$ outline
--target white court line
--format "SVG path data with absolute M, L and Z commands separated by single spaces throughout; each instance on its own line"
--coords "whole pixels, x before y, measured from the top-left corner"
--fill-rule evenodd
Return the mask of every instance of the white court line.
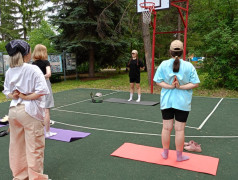
M 138 132 L 123 131 L 115 130 L 106 129 L 96 128 L 89 127 L 83 126 L 74 125 L 60 122 L 56 121 L 54 122 L 60 124 L 73 127 L 77 127 L 85 129 L 90 129 L 100 131 L 112 132 L 116 133 L 133 134 L 139 135 L 156 136 L 161 136 L 161 134 L 144 133 Z M 186 136 L 184 137 L 191 138 L 238 138 L 238 136 Z M 172 135 L 170 136 L 174 136 L 176 135 Z
M 76 88 L 71 90 L 80 89 L 85 89 L 92 90 L 90 89 L 95 90 L 103 90 L 114 91 L 123 92 L 130 93 L 126 90 L 123 90 L 109 89 L 92 88 Z M 213 97 L 199 96 L 192 96 L 195 97 L 201 98 L 212 99 L 219 99 L 223 98 L 227 99 L 238 100 L 238 98 L 223 97 Z M 142 93 L 145 94 L 150 94 L 152 93 L 144 92 L 146 93 Z M 65 92 L 63 91 L 58 91 L 60 92 L 56 92 L 56 93 Z M 156 95 L 160 95 L 159 93 L 157 94 L 153 94 Z M 71 91 L 69 90 L 64 90 L 67 91 Z
M 73 111 L 63 110 L 57 109 L 53 109 L 55 110 L 65 112 L 80 114 L 89 115 L 95 116 L 106 117 L 112 118 L 123 119 L 135 121 L 145 122 L 148 123 L 161 124 L 163 123 L 158 122 L 143 120 L 131 118 L 124 117 L 112 116 L 108 115 L 96 114 L 81 112 Z
M 206 118 L 198 128 L 198 130 L 199 130 L 204 126 L 207 121 L 217 108 L 222 101 L 224 99 L 222 98 L 217 104 L 212 111 Z
M 133 118 L 121 117 L 108 115 L 96 114 L 81 112 L 73 111 L 63 110 L 57 109 L 53 109 L 53 110 L 65 112 L 80 114 L 88 115 L 97 116 L 106 117 L 113 118 L 122 119 L 134 121 L 144 122 L 148 123 L 161 124 L 161 125 L 164 123 L 158 122 L 150 121 L 138 119 Z M 184 127 L 195 129 L 197 129 L 197 127 L 194 127 L 186 126 Z
M 92 98 L 80 101 L 73 103 L 61 106 L 53 108 L 52 110 L 57 110 L 55 109 L 60 108 L 72 105 L 76 104 L 87 101 L 92 100 L 90 99 Z M 119 92 L 117 91 L 115 92 L 113 92 L 108 94 L 102 95 L 105 96 L 109 95 L 114 94 Z

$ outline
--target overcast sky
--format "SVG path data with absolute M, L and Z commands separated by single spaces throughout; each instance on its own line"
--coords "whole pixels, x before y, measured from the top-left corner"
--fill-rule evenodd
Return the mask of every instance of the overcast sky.
M 48 2 L 43 6 L 43 10 L 47 9 L 49 7 L 53 6 L 53 3 L 52 2 Z M 47 13 L 45 18 L 44 18 L 47 22 L 48 18 L 47 16 L 53 14 L 48 12 Z

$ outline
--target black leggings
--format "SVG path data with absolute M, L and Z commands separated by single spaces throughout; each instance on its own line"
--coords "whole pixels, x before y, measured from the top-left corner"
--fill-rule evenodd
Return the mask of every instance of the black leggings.
M 172 108 L 167 108 L 169 109 L 165 109 L 161 110 L 162 114 L 163 121 L 164 120 L 170 120 L 176 118 L 174 119 L 180 122 L 186 122 L 189 114 L 189 111 L 184 111 Z

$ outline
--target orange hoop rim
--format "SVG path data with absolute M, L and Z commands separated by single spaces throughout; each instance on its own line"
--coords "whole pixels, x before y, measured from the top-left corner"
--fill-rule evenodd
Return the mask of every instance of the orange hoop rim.
M 155 3 L 153 2 L 143 2 L 139 4 L 141 8 L 146 9 L 148 9 L 152 11 L 154 9 Z

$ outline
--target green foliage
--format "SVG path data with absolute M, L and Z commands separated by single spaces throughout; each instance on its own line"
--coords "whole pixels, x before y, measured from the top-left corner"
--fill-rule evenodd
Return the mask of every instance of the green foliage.
M 170 58 L 166 57 L 162 57 L 158 58 L 155 57 L 154 62 L 155 60 L 155 66 L 159 66 L 164 60 L 168 60 Z
M 4 88 L 4 76 L 2 75 L 0 75 L 0 90 L 1 92 Z
M 1 39 L 4 40 L 9 41 L 13 39 L 17 39 L 22 38 L 26 40 L 28 37 L 28 33 L 34 28 L 38 26 L 43 18 L 44 13 L 41 9 L 41 5 L 43 5 L 44 1 L 42 0 L 30 0 L 12 1 L 0 0 L 0 9 L 1 13 L 0 20 L 1 22 L 0 27 L 0 31 Z
M 207 56 L 203 66 L 206 73 L 207 71 L 207 75 L 205 78 L 204 86 L 211 89 L 213 88 L 222 87 L 234 90 L 238 90 L 238 60 L 238 44 L 237 46 L 238 38 L 238 5 L 236 0 L 230 0 L 226 2 L 220 0 L 215 2 L 211 0 L 202 2 L 193 1 L 192 6 L 193 11 L 190 17 L 190 22 L 193 21 L 190 25 L 192 37 L 196 37 L 192 40 L 190 36 L 190 42 L 195 42 L 192 44 L 195 53 L 196 51 L 198 56 Z M 199 11 L 199 7 L 204 11 Z
M 31 32 L 29 36 L 29 44 L 30 44 L 32 49 L 34 49 L 35 45 L 40 44 L 46 45 L 48 53 L 55 53 L 56 51 L 53 43 L 51 39 L 55 34 L 53 30 L 53 26 L 52 28 L 46 21 L 42 21 L 39 27 L 40 28 L 36 28 L 32 31 Z
M 0 41 L 0 52 L 6 52 L 5 45 L 6 47 L 7 42 L 3 41 Z
M 17 21 L 18 17 L 17 19 L 16 14 L 17 8 L 12 1 L 0 0 L 0 37 L 1 40 L 10 41 L 11 39 L 15 39 L 20 37 L 19 31 L 16 27 L 20 26 L 19 25 Z
M 82 63 L 78 66 L 77 67 L 77 72 L 80 73 L 87 73 L 89 68 L 89 63 L 88 62 L 84 62 Z M 101 67 L 96 64 L 95 65 L 94 70 L 95 72 L 99 72 Z
M 125 62 L 121 59 L 127 50 L 129 46 L 128 40 L 124 38 L 124 35 L 127 30 L 123 22 L 120 27 L 116 25 L 120 24 L 120 19 L 126 6 L 129 2 L 126 0 L 118 1 L 115 3 L 111 4 L 112 2 L 107 0 L 97 1 L 90 0 L 88 1 L 55 1 L 54 6 L 50 10 L 58 9 L 58 14 L 51 17 L 51 23 L 57 26 L 61 32 L 54 38 L 57 49 L 61 51 L 65 50 L 69 52 L 76 52 L 78 59 L 78 65 L 88 61 L 90 62 L 89 65 L 95 67 L 95 63 L 96 64 L 102 67 L 111 66 L 121 66 Z M 92 61 L 89 61 L 90 57 Z
M 63 76 L 63 73 L 53 73 L 50 78 L 51 83 L 61 82 L 62 81 L 61 76 Z

